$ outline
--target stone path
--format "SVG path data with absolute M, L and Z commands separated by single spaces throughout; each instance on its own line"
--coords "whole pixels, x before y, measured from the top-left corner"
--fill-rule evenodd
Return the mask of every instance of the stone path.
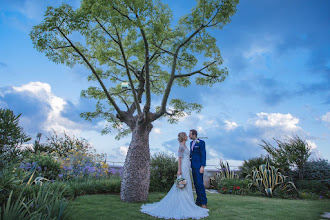
M 321 219 L 330 219 L 330 213 L 329 212 L 325 212 L 321 217 L 323 218 Z
M 204 190 L 208 193 L 220 193 L 216 190 L 212 189 L 206 189 Z M 193 193 L 196 193 L 195 189 L 194 191 L 193 189 Z
M 216 190 L 212 189 L 207 189 L 204 191 L 211 193 L 218 193 L 216 194 L 220 193 Z

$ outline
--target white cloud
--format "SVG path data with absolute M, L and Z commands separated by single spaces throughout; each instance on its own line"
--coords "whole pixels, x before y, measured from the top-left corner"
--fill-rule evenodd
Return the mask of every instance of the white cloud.
M 198 126 L 197 128 L 198 134 L 201 134 L 206 135 L 206 133 L 204 129 L 202 128 L 204 127 Z
M 321 120 L 327 123 L 328 123 L 329 127 L 330 125 L 330 112 L 329 112 L 325 113 L 325 114 L 321 116 Z
M 253 119 L 252 118 L 252 123 L 257 127 L 267 128 L 274 127 L 278 127 L 284 130 L 289 131 L 296 131 L 301 129 L 297 124 L 299 123 L 299 119 L 294 117 L 290 114 L 271 113 L 267 113 L 261 112 L 262 113 L 257 113 L 257 117 Z
M 237 123 L 232 121 L 225 120 L 225 129 L 229 131 L 229 130 L 233 130 L 237 127 L 238 127 Z
M 122 146 L 118 149 L 120 150 L 120 154 L 123 156 L 126 156 L 127 155 L 128 147 L 129 146 Z
M 247 51 L 243 53 L 243 56 L 248 59 L 253 59 L 257 57 L 262 55 L 271 51 L 271 48 L 269 47 L 254 46 L 254 47 Z
M 26 94 L 37 98 L 41 102 L 47 103 L 50 106 L 48 114 L 47 119 L 42 126 L 46 131 L 50 131 L 54 130 L 59 133 L 65 132 L 70 135 L 74 135 L 79 136 L 81 127 L 82 126 L 61 115 L 61 113 L 64 109 L 67 102 L 63 99 L 54 95 L 51 90 L 51 86 L 49 84 L 40 82 L 31 82 L 19 87 L 13 87 L 14 91 L 22 93 L 26 93 Z
M 157 134 L 160 134 L 161 133 L 161 129 L 159 128 L 153 128 L 153 130 L 152 131 Z
M 309 140 L 306 140 L 306 142 L 308 145 L 309 147 L 310 145 L 310 149 L 313 150 L 317 148 L 317 147 L 316 143 L 313 142 Z

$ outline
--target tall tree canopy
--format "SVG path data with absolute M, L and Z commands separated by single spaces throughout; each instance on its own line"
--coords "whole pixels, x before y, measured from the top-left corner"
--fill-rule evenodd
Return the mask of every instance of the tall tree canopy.
M 38 51 L 45 53 L 48 58 L 54 62 L 71 66 L 82 64 L 91 71 L 88 80 L 99 82 L 99 86 L 92 86 L 82 92 L 83 97 L 92 98 L 97 100 L 95 111 L 82 113 L 82 117 L 88 120 L 98 117 L 106 118 L 108 125 L 104 128 L 103 133 L 109 132 L 112 127 L 119 131 L 117 137 L 119 138 L 132 132 L 132 140 L 126 157 L 122 179 L 121 199 L 125 201 L 143 201 L 147 199 L 149 184 L 149 164 L 150 160 L 149 143 L 149 134 L 152 128 L 152 122 L 162 117 L 169 117 L 170 122 L 176 122 L 180 116 L 193 111 L 200 111 L 201 105 L 197 103 L 190 103 L 180 99 L 169 99 L 171 88 L 176 84 L 183 87 L 188 87 L 193 79 L 197 85 L 212 85 L 223 81 L 228 73 L 226 68 L 221 68 L 222 60 L 219 49 L 216 44 L 216 40 L 207 30 L 212 29 L 221 29 L 230 21 L 230 17 L 235 14 L 239 0 L 199 0 L 189 14 L 182 16 L 178 22 L 174 24 L 171 11 L 167 5 L 158 0 L 82 0 L 80 8 L 74 10 L 70 5 L 64 4 L 57 8 L 48 7 L 44 20 L 41 24 L 34 26 L 30 34 L 33 44 Z M 162 100 L 161 105 L 156 108 L 151 108 L 152 94 L 160 96 Z M 204 62 L 198 62 L 198 58 L 203 58 Z

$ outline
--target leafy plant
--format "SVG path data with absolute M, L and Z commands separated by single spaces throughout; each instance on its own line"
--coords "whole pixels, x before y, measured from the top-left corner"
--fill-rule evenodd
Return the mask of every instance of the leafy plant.
M 265 164 L 267 160 L 268 159 L 264 156 L 261 156 L 253 158 L 246 160 L 244 160 L 243 164 L 239 168 L 241 171 L 243 179 L 244 178 L 250 173 L 253 168 L 254 167 L 258 167 L 262 164 Z
M 27 170 L 34 164 L 39 164 L 36 168 L 36 170 L 37 176 L 41 176 L 50 179 L 56 179 L 61 171 L 61 164 L 57 161 L 51 156 L 44 153 L 40 153 L 32 154 L 30 158 L 25 161 L 27 162 L 21 164 L 20 168 Z
M 236 179 L 238 178 L 233 179 L 229 179 L 223 178 L 220 182 L 218 188 L 220 193 L 227 194 L 236 194 L 240 195 L 247 194 L 247 192 L 249 189 L 249 183 L 252 182 L 248 179 Z
M 225 178 L 228 179 L 232 179 L 239 178 L 239 177 L 235 172 L 235 170 L 230 170 L 230 167 L 227 161 L 226 162 L 225 164 L 221 159 L 220 161 L 220 168 L 218 173 L 219 173 L 221 179 Z
M 172 155 L 167 154 L 164 152 L 154 154 L 151 158 L 150 169 L 150 187 L 149 191 L 168 191 L 172 186 L 176 178 L 177 170 L 177 158 Z
M 215 189 L 219 189 L 219 185 L 222 180 L 225 179 L 238 179 L 239 177 L 239 176 L 234 170 L 230 170 L 230 167 L 227 160 L 225 164 L 221 159 L 220 162 L 220 168 L 218 168 L 218 171 L 214 176 L 210 177 L 210 186 Z
M 324 184 L 330 191 L 330 163 L 327 161 L 329 160 L 321 159 L 317 159 L 319 160 L 309 161 L 305 163 L 303 168 L 304 170 L 304 179 L 309 180 L 316 180 L 322 182 L 323 186 Z
M 64 219 L 68 217 L 70 213 L 68 211 L 68 201 L 64 199 L 63 194 L 66 190 L 66 188 L 62 188 L 58 185 L 54 185 L 44 184 L 46 185 L 31 187 L 35 189 L 31 191 L 30 186 L 22 189 L 17 199 L 13 201 L 13 191 L 11 191 L 9 198 L 7 202 L 3 207 L 2 211 L 3 219 L 30 219 L 34 220 L 45 219 Z M 27 196 L 22 196 L 25 194 Z
M 30 219 L 28 213 L 29 215 L 28 209 L 27 207 L 32 203 L 30 202 L 25 202 L 25 198 L 22 198 L 22 193 L 21 193 L 16 201 L 12 201 L 13 191 L 11 191 L 7 202 L 3 207 L 1 210 L 2 211 L 1 214 L 3 220 L 7 219 L 12 220 L 16 219 L 19 220 L 28 220 Z
M 262 139 L 263 144 L 259 145 L 264 149 L 265 149 L 270 156 L 273 164 L 275 164 L 275 166 L 280 168 L 287 172 L 293 167 L 297 167 L 299 174 L 299 179 L 302 180 L 303 178 L 303 167 L 306 162 L 311 154 L 311 148 L 305 140 L 303 140 L 298 136 L 293 136 L 293 138 L 287 138 L 286 140 L 282 141 L 274 139 L 278 145 L 276 148 L 269 143 L 263 140 Z
M 21 153 L 21 149 L 20 148 L 22 144 L 30 140 L 31 138 L 27 135 L 24 133 L 23 128 L 19 126 L 19 119 L 21 115 L 21 114 L 17 115 L 13 114 L 15 113 L 9 109 L 6 109 L 0 108 L 0 155 L 4 155 L 4 159 L 8 161 L 17 160 Z
M 246 178 L 248 178 L 252 179 L 252 184 L 251 182 L 250 187 L 252 186 L 256 186 L 259 190 L 260 192 L 264 192 L 268 197 L 272 197 L 275 187 L 279 187 L 283 190 L 287 190 L 288 191 L 296 188 L 293 182 L 287 181 L 287 176 L 282 175 L 278 168 L 273 167 L 275 166 L 270 166 L 268 159 L 266 163 L 267 164 L 264 164 L 260 165 L 258 170 L 255 166 L 250 173 Z
M 297 181 L 295 185 L 301 191 L 313 193 L 315 193 L 319 195 L 325 195 L 329 190 L 330 189 L 321 182 L 322 181 L 316 180 L 299 180 L 301 181 Z
M 0 167 L 0 207 L 6 202 L 8 198 L 11 191 L 13 190 L 19 185 L 20 181 L 13 171 L 14 169 L 13 165 L 6 163 L 6 167 Z

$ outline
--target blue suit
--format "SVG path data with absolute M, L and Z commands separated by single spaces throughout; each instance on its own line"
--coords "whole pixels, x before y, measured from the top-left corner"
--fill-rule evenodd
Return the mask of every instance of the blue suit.
M 198 205 L 205 205 L 207 204 L 207 200 L 203 180 L 203 174 L 201 174 L 199 170 L 201 166 L 206 166 L 206 158 L 205 143 L 203 140 L 197 139 L 194 146 L 192 151 L 192 145 L 193 141 L 191 141 L 190 146 L 190 156 L 191 162 L 192 174 L 196 191 L 197 196 L 196 203 Z

